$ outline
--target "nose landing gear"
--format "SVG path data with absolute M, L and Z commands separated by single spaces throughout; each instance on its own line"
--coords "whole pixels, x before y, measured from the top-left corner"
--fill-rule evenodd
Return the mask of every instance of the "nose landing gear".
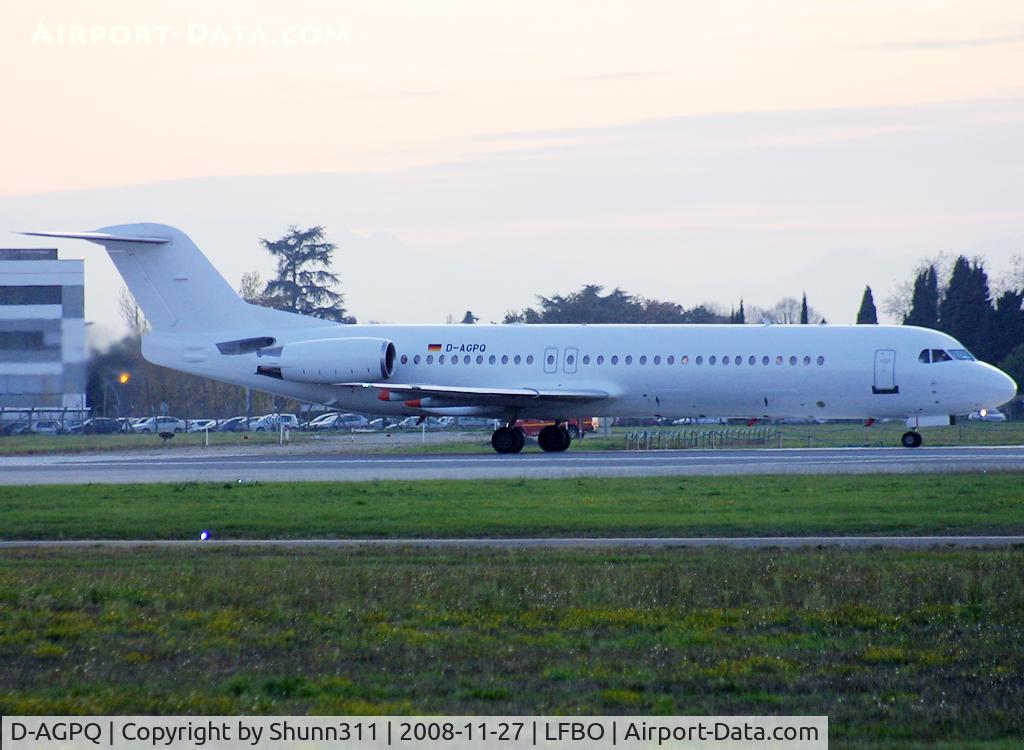
M 908 431 L 902 435 L 901 440 L 902 447 L 911 448 L 916 448 L 922 445 L 923 440 L 920 434 L 914 431 Z

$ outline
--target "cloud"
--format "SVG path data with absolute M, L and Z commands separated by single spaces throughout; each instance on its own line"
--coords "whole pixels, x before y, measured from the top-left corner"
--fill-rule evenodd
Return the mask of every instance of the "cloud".
M 626 80 L 647 79 L 661 77 L 667 74 L 663 71 L 651 70 L 634 70 L 632 71 L 627 71 L 603 73 L 576 77 L 570 80 L 589 82 L 600 82 Z
M 975 37 L 971 37 L 936 39 L 919 39 L 888 43 L 866 47 L 868 49 L 899 52 L 906 51 L 922 51 L 967 48 L 980 48 L 1024 44 L 1024 34 L 1015 34 Z

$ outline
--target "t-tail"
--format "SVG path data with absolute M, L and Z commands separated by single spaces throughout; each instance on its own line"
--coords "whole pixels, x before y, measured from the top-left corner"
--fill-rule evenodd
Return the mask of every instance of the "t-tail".
M 151 223 L 138 223 L 106 227 L 92 232 L 23 232 L 27 235 L 86 240 L 103 245 L 155 332 L 168 333 L 190 333 L 215 330 L 242 329 L 254 323 L 253 307 L 244 302 L 186 234 L 170 226 Z

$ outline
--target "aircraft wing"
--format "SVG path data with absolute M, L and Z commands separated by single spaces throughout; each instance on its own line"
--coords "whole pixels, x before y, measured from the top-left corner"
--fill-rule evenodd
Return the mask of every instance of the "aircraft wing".
M 607 392 L 595 390 L 513 388 L 496 388 L 480 387 L 358 382 L 360 383 L 340 383 L 336 385 L 358 388 L 376 389 L 381 401 L 403 401 L 429 398 L 467 405 L 501 403 L 513 403 L 542 400 L 578 403 L 594 402 L 610 397 Z

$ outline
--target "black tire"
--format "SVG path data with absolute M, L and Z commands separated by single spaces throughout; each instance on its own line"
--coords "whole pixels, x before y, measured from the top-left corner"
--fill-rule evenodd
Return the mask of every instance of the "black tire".
M 901 444 L 907 448 L 916 448 L 922 446 L 923 439 L 919 433 L 912 431 L 907 431 L 901 438 Z
M 559 451 L 564 452 L 570 447 L 573 437 L 572 433 L 568 429 L 562 428 L 559 430 L 560 436 L 560 444 Z
M 541 430 L 538 436 L 538 443 L 542 450 L 546 452 L 562 452 L 568 449 L 571 443 L 572 438 L 568 429 L 559 426 L 549 425 Z
M 499 427 L 492 435 L 491 443 L 495 451 L 500 454 L 512 454 L 520 452 L 525 444 L 525 439 L 522 433 L 518 430 L 508 427 Z

